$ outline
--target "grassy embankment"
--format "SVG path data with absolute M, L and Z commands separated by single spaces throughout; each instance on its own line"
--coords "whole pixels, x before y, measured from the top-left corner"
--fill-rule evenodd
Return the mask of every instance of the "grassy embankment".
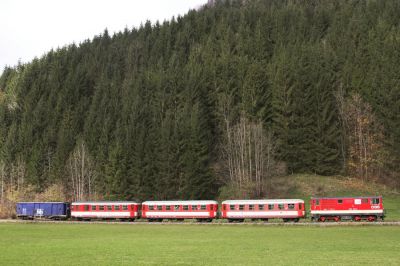
M 269 198 L 300 198 L 305 200 L 307 210 L 309 210 L 309 203 L 310 197 L 318 196 L 323 197 L 348 196 L 367 196 L 382 195 L 383 197 L 384 208 L 386 209 L 386 220 L 391 221 L 396 220 L 400 220 L 400 191 L 379 183 L 368 181 L 363 181 L 359 179 L 338 176 L 336 177 L 328 177 L 313 175 L 293 175 L 274 179 L 269 182 L 270 192 L 267 196 Z
M 179 264 L 186 265 L 295 265 L 398 265 L 400 257 L 400 226 L 323 227 L 270 227 L 247 225 L 236 226 L 202 225 L 189 224 L 183 225 L 154 225 L 104 224 L 20 224 L 4 223 L 0 225 L 0 265 L 7 265 L 163 265 Z

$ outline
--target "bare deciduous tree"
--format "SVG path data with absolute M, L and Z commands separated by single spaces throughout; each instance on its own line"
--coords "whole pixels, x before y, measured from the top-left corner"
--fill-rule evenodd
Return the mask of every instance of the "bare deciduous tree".
M 222 149 L 223 158 L 226 163 L 227 173 L 226 182 L 235 187 L 235 190 L 239 192 L 241 197 L 261 197 L 265 195 L 265 185 L 267 178 L 272 175 L 274 160 L 274 147 L 271 135 L 264 131 L 261 121 L 256 122 L 252 122 L 243 115 L 236 124 L 232 126 L 228 118 L 225 119 L 225 140 Z
M 73 194 L 74 200 L 82 200 L 89 199 L 94 193 L 94 182 L 96 177 L 92 160 L 84 141 L 80 141 L 76 147 L 70 155 L 67 164 L 67 170 L 71 183 Z
M 339 90 L 336 96 L 345 137 L 343 146 L 347 146 L 347 152 L 348 156 L 344 156 L 344 164 L 350 173 L 366 180 L 377 175 L 378 177 L 383 163 L 381 157 L 383 145 L 382 139 L 383 141 L 382 127 L 376 119 L 369 104 L 364 102 L 359 94 L 354 94 L 347 99 L 344 98 L 343 91 Z

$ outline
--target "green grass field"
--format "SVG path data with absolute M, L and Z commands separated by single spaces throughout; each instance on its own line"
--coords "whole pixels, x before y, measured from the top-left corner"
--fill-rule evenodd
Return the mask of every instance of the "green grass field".
M 307 265 L 398 265 L 400 261 L 400 226 L 371 226 L 329 227 L 299 226 L 290 227 L 284 226 L 236 225 L 162 225 L 96 224 L 41 224 L 5 223 L 0 225 L 0 265 L 150 265 Z

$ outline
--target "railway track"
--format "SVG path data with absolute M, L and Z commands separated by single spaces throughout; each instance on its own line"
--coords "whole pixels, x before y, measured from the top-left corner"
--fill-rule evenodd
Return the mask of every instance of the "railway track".
M 400 226 L 400 221 L 371 222 L 304 222 L 296 222 L 298 223 L 290 222 L 245 222 L 239 223 L 217 222 L 204 223 L 192 221 L 180 222 L 169 221 L 161 222 L 157 222 L 137 221 L 133 222 L 117 221 L 69 221 L 37 220 L 26 220 L 6 219 L 2 219 L 0 223 L 38 223 L 61 224 L 113 224 L 136 225 L 166 225 L 164 226 L 173 225 L 182 225 L 217 226 L 242 226 L 246 225 L 259 226 L 283 226 L 287 227 L 296 226 L 311 226 L 320 227 L 343 226 Z

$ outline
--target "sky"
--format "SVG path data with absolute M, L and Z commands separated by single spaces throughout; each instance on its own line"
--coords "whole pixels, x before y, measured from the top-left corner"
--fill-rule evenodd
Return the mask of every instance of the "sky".
M 53 48 L 55 49 L 73 43 L 78 44 L 87 39 L 91 39 L 96 35 L 101 34 L 106 27 L 110 33 L 121 31 L 126 27 L 130 29 L 138 27 L 147 20 L 154 22 L 159 21 L 169 20 L 174 16 L 186 14 L 191 9 L 195 9 L 205 4 L 208 0 L 0 0 L 0 75 L 5 66 L 16 66 L 18 62 L 27 63 L 36 57 L 40 57 Z

